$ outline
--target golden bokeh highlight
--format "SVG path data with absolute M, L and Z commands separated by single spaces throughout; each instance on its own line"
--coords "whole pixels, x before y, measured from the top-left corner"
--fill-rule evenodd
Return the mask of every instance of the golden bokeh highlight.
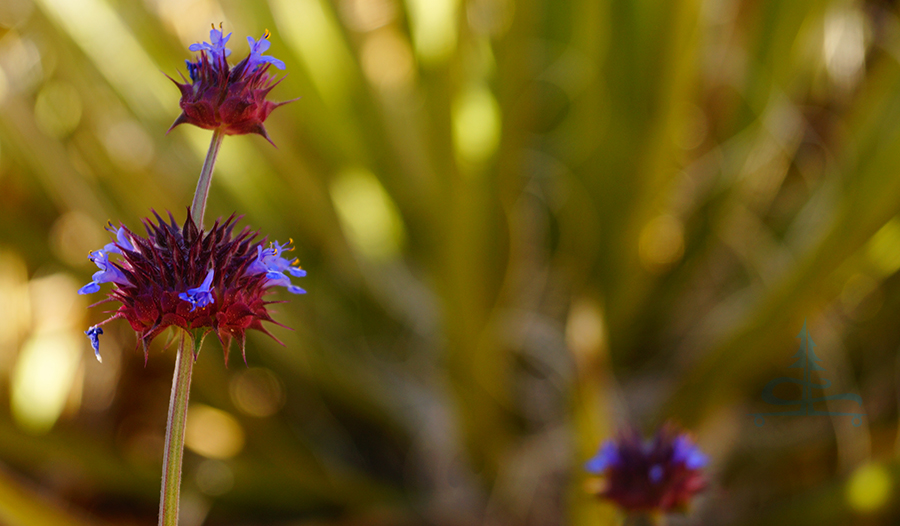
M 650 272 L 660 272 L 680 260 L 684 252 L 684 229 L 680 220 L 670 214 L 663 214 L 650 221 L 642 230 L 639 237 L 639 255 L 642 266 Z
M 878 511 L 891 501 L 894 484 L 892 476 L 885 466 L 875 463 L 870 463 L 861 466 L 852 474 L 845 487 L 845 497 L 848 504 L 855 511 L 863 513 Z
M 69 276 L 62 274 L 54 274 L 31 281 L 29 285 L 30 304 L 34 306 L 32 312 L 31 335 L 23 344 L 12 372 L 10 402 L 13 418 L 20 428 L 32 433 L 41 434 L 49 431 L 60 417 L 74 389 L 80 390 L 81 386 L 75 384 L 85 348 L 83 332 L 80 328 L 81 316 L 85 303 L 75 292 L 79 285 Z M 78 410 L 81 398 L 76 396 L 70 408 L 73 412 Z
M 68 83 L 60 81 L 54 81 L 46 84 L 42 87 L 36 98 L 34 111 L 36 124 L 48 136 L 59 138 L 68 135 L 78 126 L 82 116 L 82 105 L 81 98 L 75 87 Z
M 874 236 L 867 242 L 865 252 L 869 260 L 880 273 L 884 277 L 894 274 L 900 267 L 900 217 L 893 217 L 878 230 Z
M 363 168 L 352 168 L 343 171 L 336 176 L 331 185 L 331 196 L 344 232 L 352 246 L 363 256 L 374 261 L 382 261 L 396 257 L 405 241 L 405 233 L 401 218 L 395 204 L 376 177 L 369 171 Z
M 258 417 L 266 417 L 271 416 L 278 412 L 284 404 L 286 399 L 283 382 L 271 370 L 261 367 L 254 367 L 239 373 L 233 377 L 229 384 L 229 393 L 232 401 L 241 412 L 249 416 Z
M 469 86 L 459 93 L 454 101 L 451 109 L 453 140 L 458 157 L 465 162 L 472 164 L 479 164 L 488 161 L 495 153 L 500 143 L 501 127 L 501 110 L 494 95 L 486 85 L 479 84 Z
M 394 28 L 385 28 L 371 34 L 363 43 L 360 50 L 360 57 L 362 69 L 370 83 L 381 89 L 394 90 L 411 84 L 414 77 L 414 59 L 409 42 Z
M 226 412 L 203 404 L 191 404 L 188 410 L 187 421 L 185 432 L 185 446 L 200 455 L 208 458 L 223 459 L 234 457 L 243 449 L 245 437 L 244 430 L 240 424 L 233 416 Z

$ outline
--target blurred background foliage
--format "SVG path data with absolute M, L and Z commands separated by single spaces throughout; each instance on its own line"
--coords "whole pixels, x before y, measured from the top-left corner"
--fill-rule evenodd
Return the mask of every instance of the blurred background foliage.
M 223 22 L 237 61 L 247 53 L 244 37 L 273 30 L 271 53 L 289 66 L 272 99 L 302 98 L 276 111 L 266 123 L 277 149 L 256 135 L 226 138 L 212 187 L 209 218 L 239 212 L 245 223 L 277 240 L 294 237 L 310 293 L 279 306 L 277 319 L 295 330 L 272 329 L 284 348 L 257 334 L 248 339 L 247 368 L 236 359 L 226 370 L 216 342 L 207 342 L 195 367 L 182 503 L 183 525 L 618 524 L 616 510 L 587 496 L 582 466 L 604 438 L 632 423 L 648 433 L 669 418 L 692 430 L 711 458 L 710 487 L 680 524 L 890 524 L 900 520 L 898 405 L 900 277 L 900 17 L 890 0 L 636 0 L 2 0 L 0 9 L 0 524 L 155 524 L 162 444 L 174 353 L 156 341 L 146 367 L 126 322 L 107 325 L 101 365 L 94 360 L 82 330 L 105 317 L 75 292 L 95 270 L 84 255 L 108 242 L 107 219 L 136 229 L 153 208 L 184 218 L 211 132 L 183 127 L 164 133 L 179 112 L 176 88 L 164 77 L 183 73 L 188 44 L 207 39 L 209 24 Z M 768 380 L 786 375 L 806 319 L 834 393 L 860 393 L 867 415 L 857 428 L 844 416 L 773 417 L 757 428 L 748 412 L 770 410 L 759 397 Z M 857 410 L 836 401 L 818 409 Z M 786 386 L 782 398 L 800 398 Z

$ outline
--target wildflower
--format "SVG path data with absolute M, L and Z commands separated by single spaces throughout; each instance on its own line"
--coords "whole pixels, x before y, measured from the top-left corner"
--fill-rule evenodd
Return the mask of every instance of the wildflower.
M 267 72 L 270 64 L 280 70 L 286 69 L 283 61 L 262 54 L 268 50 L 270 33 L 266 30 L 260 39 L 247 38 L 250 45 L 250 54 L 235 66 L 229 66 L 226 58 L 232 52 L 225 46 L 232 33 L 225 35 L 214 27 L 210 33 L 210 41 L 190 45 L 189 50 L 200 54 L 196 60 L 186 62 L 190 82 L 180 83 L 170 78 L 178 87 L 181 93 L 180 105 L 182 112 L 170 128 L 186 123 L 210 130 L 221 129 L 226 135 L 257 133 L 271 142 L 263 123 L 274 109 L 290 101 L 274 103 L 265 99 L 277 83 Z
M 263 241 L 253 241 L 257 234 L 246 227 L 234 236 L 233 231 L 237 218 L 233 215 L 224 221 L 217 221 L 208 232 L 200 231 L 189 214 L 183 226 L 179 227 L 170 213 L 168 223 L 154 212 L 156 222 L 144 219 L 147 237 L 140 236 L 123 226 L 116 230 L 119 241 L 91 254 L 102 270 L 78 293 L 85 294 L 98 292 L 101 283 L 112 282 L 115 286 L 100 303 L 117 302 L 121 304 L 111 317 L 86 332 L 99 360 L 99 336 L 102 332 L 101 325 L 118 318 L 125 318 L 137 333 L 139 345 L 143 346 L 146 362 L 149 343 L 166 328 L 173 326 L 186 330 L 202 329 L 204 333 L 215 332 L 223 347 L 226 364 L 232 339 L 239 338 L 245 363 L 245 339 L 247 329 L 258 330 L 274 338 L 262 325 L 263 321 L 276 323 L 269 315 L 264 297 L 274 285 L 286 286 L 293 293 L 306 292 L 292 284 L 284 270 L 297 277 L 305 276 L 305 271 L 296 267 L 296 259 L 290 262 L 279 256 L 288 244 L 272 243 L 270 248 L 263 248 Z M 120 262 L 109 262 L 110 253 L 121 254 Z
M 94 350 L 97 360 L 102 363 L 102 359 L 99 350 L 99 335 L 103 335 L 103 329 L 98 326 L 91 326 L 85 333 L 89 338 L 91 345 Z
M 304 294 L 305 290 L 291 284 L 289 277 L 284 274 L 285 270 L 295 277 L 305 277 L 306 271 L 296 266 L 300 262 L 295 258 L 292 262 L 280 256 L 282 252 L 292 250 L 292 240 L 283 245 L 276 242 L 272 242 L 269 248 L 263 249 L 261 244 L 257 246 L 257 257 L 248 268 L 247 273 L 256 273 L 265 272 L 267 279 L 266 286 L 285 286 L 289 292 L 296 294 Z
M 189 289 L 185 292 L 179 294 L 179 298 L 192 304 L 191 313 L 198 307 L 204 307 L 209 304 L 216 302 L 213 296 L 210 288 L 214 274 L 214 269 L 209 269 L 205 279 L 199 287 Z
M 103 249 L 89 253 L 89 259 L 96 264 L 100 270 L 93 274 L 92 281 L 79 290 L 79 294 L 86 294 L 96 292 L 100 290 L 100 284 L 110 282 L 116 283 L 122 285 L 128 285 L 129 281 L 122 271 L 116 266 L 109 262 L 109 251 Z
M 685 510 L 693 495 L 705 488 L 706 482 L 701 471 L 709 460 L 692 441 L 688 435 L 678 432 L 673 426 L 667 425 L 660 429 L 652 440 L 643 441 L 639 433 L 634 430 L 620 434 L 617 439 L 605 441 L 596 456 L 586 463 L 585 470 L 605 477 L 605 486 L 599 495 L 612 501 L 626 511 L 663 512 Z

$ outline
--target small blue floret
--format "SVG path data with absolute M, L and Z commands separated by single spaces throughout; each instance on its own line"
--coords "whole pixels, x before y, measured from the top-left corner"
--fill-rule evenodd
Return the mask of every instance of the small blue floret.
M 131 285 L 123 272 L 109 261 L 109 253 L 112 252 L 121 254 L 121 251 L 115 244 L 111 243 L 100 250 L 92 252 L 88 256 L 91 261 L 95 263 L 100 270 L 93 274 L 91 282 L 79 289 L 78 294 L 88 294 L 96 292 L 100 289 L 99 285 L 103 283 L 112 282 L 121 285 Z M 133 251 L 133 248 L 123 233 L 119 244 Z
M 207 274 L 202 284 L 198 287 L 189 289 L 185 292 L 179 294 L 179 298 L 192 304 L 191 313 L 198 307 L 204 307 L 216 301 L 211 292 L 211 286 L 214 275 L 214 269 L 210 269 Z
M 270 48 L 271 43 L 268 39 L 270 33 L 266 30 L 262 36 L 258 41 L 248 36 L 247 39 L 250 46 L 251 52 L 247 60 L 247 69 L 257 67 L 265 63 L 271 64 L 280 70 L 285 70 L 286 67 L 283 61 L 270 56 L 265 56 L 262 54 Z
M 684 463 L 685 467 L 689 469 L 699 469 L 706 466 L 708 462 L 707 456 L 701 452 L 699 448 L 685 435 L 680 435 L 675 440 L 673 446 L 673 461 Z
M 618 449 L 615 443 L 611 440 L 607 440 L 596 455 L 585 464 L 585 469 L 592 473 L 598 474 L 603 474 L 607 468 L 617 463 L 619 459 Z
M 99 350 L 99 335 L 103 334 L 103 329 L 98 326 L 93 326 L 84 332 L 90 338 L 91 345 L 94 350 L 97 360 L 102 363 L 102 359 Z
M 284 273 L 286 272 L 295 277 L 306 277 L 306 271 L 296 266 L 298 259 L 288 260 L 280 256 L 282 252 L 292 250 L 291 243 L 281 244 L 276 241 L 270 244 L 270 248 L 263 249 L 261 245 L 257 246 L 258 257 L 248 267 L 246 273 L 250 275 L 265 273 L 268 280 L 264 286 L 281 286 L 286 287 L 288 291 L 294 294 L 306 294 L 305 290 L 292 284 L 290 278 Z
M 225 47 L 225 46 L 231 35 L 231 33 L 223 37 L 223 32 L 214 28 L 210 32 L 210 43 L 204 42 L 193 44 L 189 46 L 189 50 L 193 52 L 207 51 L 210 56 L 210 62 L 214 64 L 230 55 L 231 51 Z M 190 72 L 190 63 L 189 70 Z

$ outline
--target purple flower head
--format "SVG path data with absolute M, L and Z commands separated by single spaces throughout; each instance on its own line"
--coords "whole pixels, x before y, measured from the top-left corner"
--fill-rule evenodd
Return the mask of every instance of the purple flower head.
M 656 511 L 663 512 L 686 509 L 694 495 L 707 486 L 701 470 L 709 461 L 687 434 L 680 433 L 671 424 L 661 428 L 651 440 L 643 441 L 639 433 L 633 430 L 621 433 L 616 439 L 605 442 L 596 456 L 586 463 L 585 470 L 605 478 L 605 486 L 599 495 L 613 502 L 623 509 L 629 511 Z
M 198 287 L 189 289 L 185 292 L 180 293 L 178 297 L 183 300 L 189 302 L 192 306 L 191 313 L 198 307 L 204 307 L 216 301 L 210 289 L 214 275 L 214 268 L 209 270 L 202 284 Z
M 305 290 L 292 284 L 290 279 L 284 272 L 288 273 L 295 277 L 306 277 L 306 271 L 298 267 L 298 259 L 288 260 L 280 256 L 282 252 L 293 250 L 292 240 L 285 244 L 281 244 L 276 241 L 271 243 L 269 248 L 263 249 L 260 244 L 257 248 L 257 257 L 247 269 L 249 275 L 264 273 L 267 279 L 265 287 L 280 286 L 286 287 L 289 292 L 296 294 L 305 294 Z
M 94 349 L 98 354 L 100 326 L 117 318 L 125 318 L 138 335 L 138 346 L 143 345 L 146 361 L 148 344 L 167 327 L 215 332 L 223 346 L 226 364 L 231 343 L 236 337 L 240 342 L 243 357 L 247 330 L 258 330 L 272 337 L 261 322 L 275 323 L 268 311 L 265 296 L 272 293 L 269 273 L 283 266 L 278 256 L 285 246 L 276 244 L 265 250 L 261 241 L 255 241 L 257 234 L 246 228 L 234 234 L 235 216 L 216 222 L 209 231 L 201 231 L 189 215 L 183 225 L 179 227 L 170 213 L 168 222 L 154 212 L 156 221 L 144 220 L 147 236 L 140 236 L 123 226 L 115 230 L 121 261 L 117 264 L 109 263 L 108 258 L 113 249 L 102 249 L 91 254 L 101 271 L 94 275 L 94 280 L 78 292 L 85 294 L 99 291 L 99 283 L 111 282 L 115 285 L 102 302 L 116 302 L 120 304 L 111 317 L 86 332 Z M 248 271 L 258 262 L 263 266 L 260 272 Z M 292 267 L 286 271 L 294 275 L 301 271 Z
M 274 109 L 290 101 L 275 103 L 265 99 L 278 82 L 267 73 L 270 64 L 283 71 L 286 65 L 280 60 L 263 54 L 270 46 L 268 29 L 258 41 L 249 36 L 250 54 L 235 66 L 229 66 L 226 58 L 231 52 L 224 46 L 232 34 L 223 36 L 223 32 L 214 28 L 210 34 L 210 43 L 204 42 L 191 45 L 189 49 L 200 54 L 195 61 L 186 60 L 189 82 L 180 83 L 172 79 L 181 91 L 180 105 L 182 112 L 170 128 L 186 123 L 210 130 L 220 130 L 228 135 L 257 133 L 271 142 L 263 123 Z

